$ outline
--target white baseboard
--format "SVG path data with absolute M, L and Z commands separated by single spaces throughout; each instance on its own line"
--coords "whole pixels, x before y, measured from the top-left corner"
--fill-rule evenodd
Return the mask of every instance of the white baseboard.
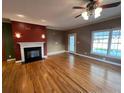
M 21 60 L 17 60 L 16 63 L 22 63 L 24 61 Z
M 13 61 L 17 60 L 14 58 L 10 58 L 12 59 L 7 59 L 7 62 Z
M 49 56 L 43 56 L 43 58 L 47 58 Z
M 48 56 L 59 54 L 66 52 L 67 51 L 64 50 L 60 51 L 52 52 L 48 53 Z
M 79 56 L 85 57 L 99 61 L 103 62 L 114 65 L 119 66 L 120 66 L 122 65 L 115 62 L 105 60 L 93 57 L 90 56 L 77 53 L 72 53 Z M 70 52 L 68 51 L 63 50 L 63 51 L 52 52 L 48 53 L 48 56 L 43 56 L 45 57 L 43 58 L 47 58 L 49 56 L 53 55 L 62 54 L 60 53 Z M 22 62 L 22 60 L 18 60 L 18 61 L 15 62 L 18 63 Z
M 67 49 L 65 52 L 69 52 Z
M 100 61 L 110 64 L 118 66 L 120 66 L 122 65 L 115 62 L 105 60 L 93 57 L 90 56 L 77 53 L 73 53 L 76 55 L 89 58 L 92 59 L 99 61 Z

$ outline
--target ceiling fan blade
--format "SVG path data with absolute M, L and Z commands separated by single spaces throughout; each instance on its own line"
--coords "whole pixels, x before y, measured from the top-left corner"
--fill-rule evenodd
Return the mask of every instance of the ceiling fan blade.
M 120 1 L 118 2 L 113 3 L 104 5 L 100 6 L 103 8 L 110 8 L 119 6 L 121 2 Z
M 74 17 L 77 18 L 82 15 L 80 14 Z
M 73 9 L 86 9 L 84 7 L 76 6 L 74 6 Z

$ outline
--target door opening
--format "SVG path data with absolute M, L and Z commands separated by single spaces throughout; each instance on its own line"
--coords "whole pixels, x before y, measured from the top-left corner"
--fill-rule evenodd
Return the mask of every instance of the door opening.
M 69 34 L 68 42 L 69 40 L 68 45 L 68 51 L 71 53 L 75 53 L 76 51 L 76 34 L 74 32 L 73 34 Z

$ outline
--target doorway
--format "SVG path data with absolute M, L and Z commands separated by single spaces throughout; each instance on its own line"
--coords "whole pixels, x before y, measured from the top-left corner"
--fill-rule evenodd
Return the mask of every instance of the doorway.
M 76 51 L 76 34 L 74 32 L 73 34 L 69 34 L 68 41 L 68 51 L 71 53 L 75 53 Z

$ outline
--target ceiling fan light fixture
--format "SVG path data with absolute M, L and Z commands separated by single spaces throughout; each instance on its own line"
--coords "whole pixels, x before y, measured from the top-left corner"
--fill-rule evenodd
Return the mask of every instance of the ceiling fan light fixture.
M 101 13 L 102 11 L 102 7 L 98 7 L 95 9 L 95 13 Z
M 99 13 L 97 13 L 93 16 L 96 18 L 100 17 L 102 15 Z
M 20 14 L 15 15 L 21 18 L 24 18 L 25 16 L 21 14 Z
M 88 13 L 86 11 L 81 14 L 84 19 L 84 20 L 88 20 L 89 18 Z
M 102 8 L 101 7 L 97 7 L 94 12 L 95 12 L 95 16 L 94 14 L 95 18 L 97 18 L 101 16 Z
M 81 10 L 85 9 L 86 12 L 84 12 L 81 14 L 80 14 L 74 18 L 76 18 L 81 16 L 86 20 L 88 20 L 91 15 L 92 17 L 92 15 L 96 18 L 98 18 L 100 16 L 103 9 L 116 7 L 120 5 L 121 3 L 121 1 L 116 2 L 108 4 L 103 5 L 99 4 L 102 3 L 98 0 L 88 0 L 91 2 L 87 2 L 89 3 L 84 7 L 80 6 L 74 6 L 73 9 L 81 9 Z

